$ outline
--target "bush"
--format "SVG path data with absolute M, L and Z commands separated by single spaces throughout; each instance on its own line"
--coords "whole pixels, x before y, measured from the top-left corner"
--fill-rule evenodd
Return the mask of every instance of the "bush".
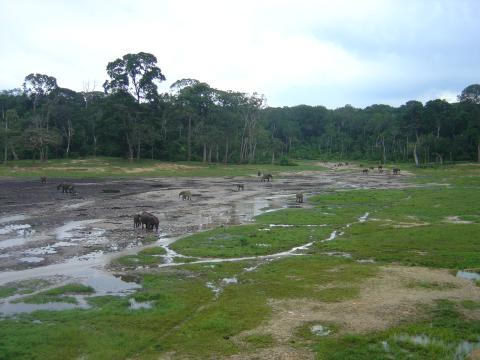
M 289 159 L 287 156 L 282 156 L 279 161 L 278 164 L 278 165 L 285 166 L 298 166 L 298 164 Z

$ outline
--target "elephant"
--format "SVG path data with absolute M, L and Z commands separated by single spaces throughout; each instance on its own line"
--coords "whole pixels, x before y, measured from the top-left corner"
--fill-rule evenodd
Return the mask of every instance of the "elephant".
M 303 194 L 301 193 L 297 193 L 296 196 L 296 202 L 301 203 L 303 203 Z
M 43 176 L 39 179 L 41 180 L 41 184 L 46 184 L 47 182 L 47 177 L 45 176 Z
M 237 191 L 244 190 L 244 184 L 240 184 L 238 183 L 233 185 L 237 187 Z
M 134 228 L 140 227 L 142 225 L 141 218 L 141 214 L 135 214 L 134 217 Z
M 273 176 L 270 174 L 264 174 L 261 179 L 262 182 L 267 181 L 269 182 L 273 180 Z
M 75 188 L 73 184 L 66 183 L 62 183 L 57 186 L 57 190 L 58 190 L 62 189 L 62 193 L 68 193 L 72 194 L 75 193 Z
M 147 230 L 152 230 L 155 226 L 156 231 L 158 232 L 159 223 L 159 219 L 154 215 L 150 213 L 146 212 L 142 212 L 140 215 L 140 219 L 142 226 L 142 230 L 143 228 L 143 224 Z
M 191 195 L 192 195 L 190 191 L 182 191 L 179 193 L 179 197 L 183 198 L 181 199 L 184 200 L 191 200 Z
M 363 169 L 362 172 L 364 174 L 368 174 L 369 169 Z
M 393 169 L 393 174 L 396 175 L 400 173 L 400 169 L 398 168 L 393 168 L 392 171 Z

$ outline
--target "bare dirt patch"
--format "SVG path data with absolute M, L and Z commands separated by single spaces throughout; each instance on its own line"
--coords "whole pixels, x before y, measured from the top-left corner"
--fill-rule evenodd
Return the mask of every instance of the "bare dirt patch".
M 454 277 L 446 270 L 436 270 L 418 267 L 388 266 L 382 267 L 379 276 L 370 279 L 361 285 L 361 290 L 358 298 L 351 300 L 333 303 L 326 303 L 307 299 L 285 300 L 270 300 L 273 311 L 273 316 L 269 321 L 257 328 L 239 335 L 241 337 L 254 333 L 260 333 L 271 334 L 278 343 L 285 344 L 292 339 L 297 328 L 308 322 L 333 323 L 339 327 L 338 333 L 363 333 L 386 329 L 397 324 L 402 320 L 414 318 L 422 315 L 418 304 L 431 304 L 436 300 L 442 299 L 455 300 L 472 300 L 477 301 L 480 297 L 480 288 L 469 281 Z M 412 282 L 429 282 L 451 285 L 436 289 L 406 286 Z

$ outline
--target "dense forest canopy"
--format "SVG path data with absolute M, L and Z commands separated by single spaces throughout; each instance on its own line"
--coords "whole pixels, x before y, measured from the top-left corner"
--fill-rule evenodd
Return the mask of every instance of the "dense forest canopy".
M 331 111 L 322 106 L 267 107 L 265 98 L 261 95 L 216 89 L 196 79 L 182 79 L 175 82 L 168 93 L 159 94 L 157 84 L 166 79 L 153 55 L 141 52 L 137 54 L 128 54 L 108 64 L 107 77 L 101 92 L 86 83 L 81 93 L 60 87 L 54 77 L 42 74 L 31 74 L 26 77 L 22 89 L 4 90 L 0 92 L 1 137 L 0 141 L 4 163 L 11 159 L 40 159 L 102 155 L 125 157 L 130 160 L 148 158 L 174 161 L 187 160 L 228 163 L 263 162 L 288 162 L 288 158 L 368 159 L 384 163 L 392 161 L 410 161 L 418 164 L 451 160 L 480 161 L 480 84 L 469 85 L 459 94 L 457 103 L 452 104 L 440 99 L 429 101 L 425 104 L 412 100 L 397 108 L 386 105 L 372 105 L 362 110 L 348 105 Z

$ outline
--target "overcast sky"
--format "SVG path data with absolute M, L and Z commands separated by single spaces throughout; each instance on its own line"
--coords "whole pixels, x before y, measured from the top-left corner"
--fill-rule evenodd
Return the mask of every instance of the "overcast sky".
M 183 78 L 195 78 L 219 89 L 261 93 L 265 95 L 269 106 L 322 105 L 333 108 L 349 104 L 358 107 L 381 103 L 398 106 L 412 99 L 424 101 L 439 98 L 455 101 L 456 96 L 468 85 L 480 82 L 480 0 L 411 1 L 363 0 L 342 1 L 270 0 L 213 1 L 209 0 L 78 0 L 36 1 L 0 0 L 0 90 L 21 87 L 24 77 L 33 72 L 54 76 L 60 85 L 81 92 L 84 82 L 96 83 L 99 91 L 107 76 L 105 69 L 108 63 L 128 53 L 149 52 L 157 57 L 159 66 L 167 79 L 160 87 L 160 92 L 166 92 L 172 83 Z

